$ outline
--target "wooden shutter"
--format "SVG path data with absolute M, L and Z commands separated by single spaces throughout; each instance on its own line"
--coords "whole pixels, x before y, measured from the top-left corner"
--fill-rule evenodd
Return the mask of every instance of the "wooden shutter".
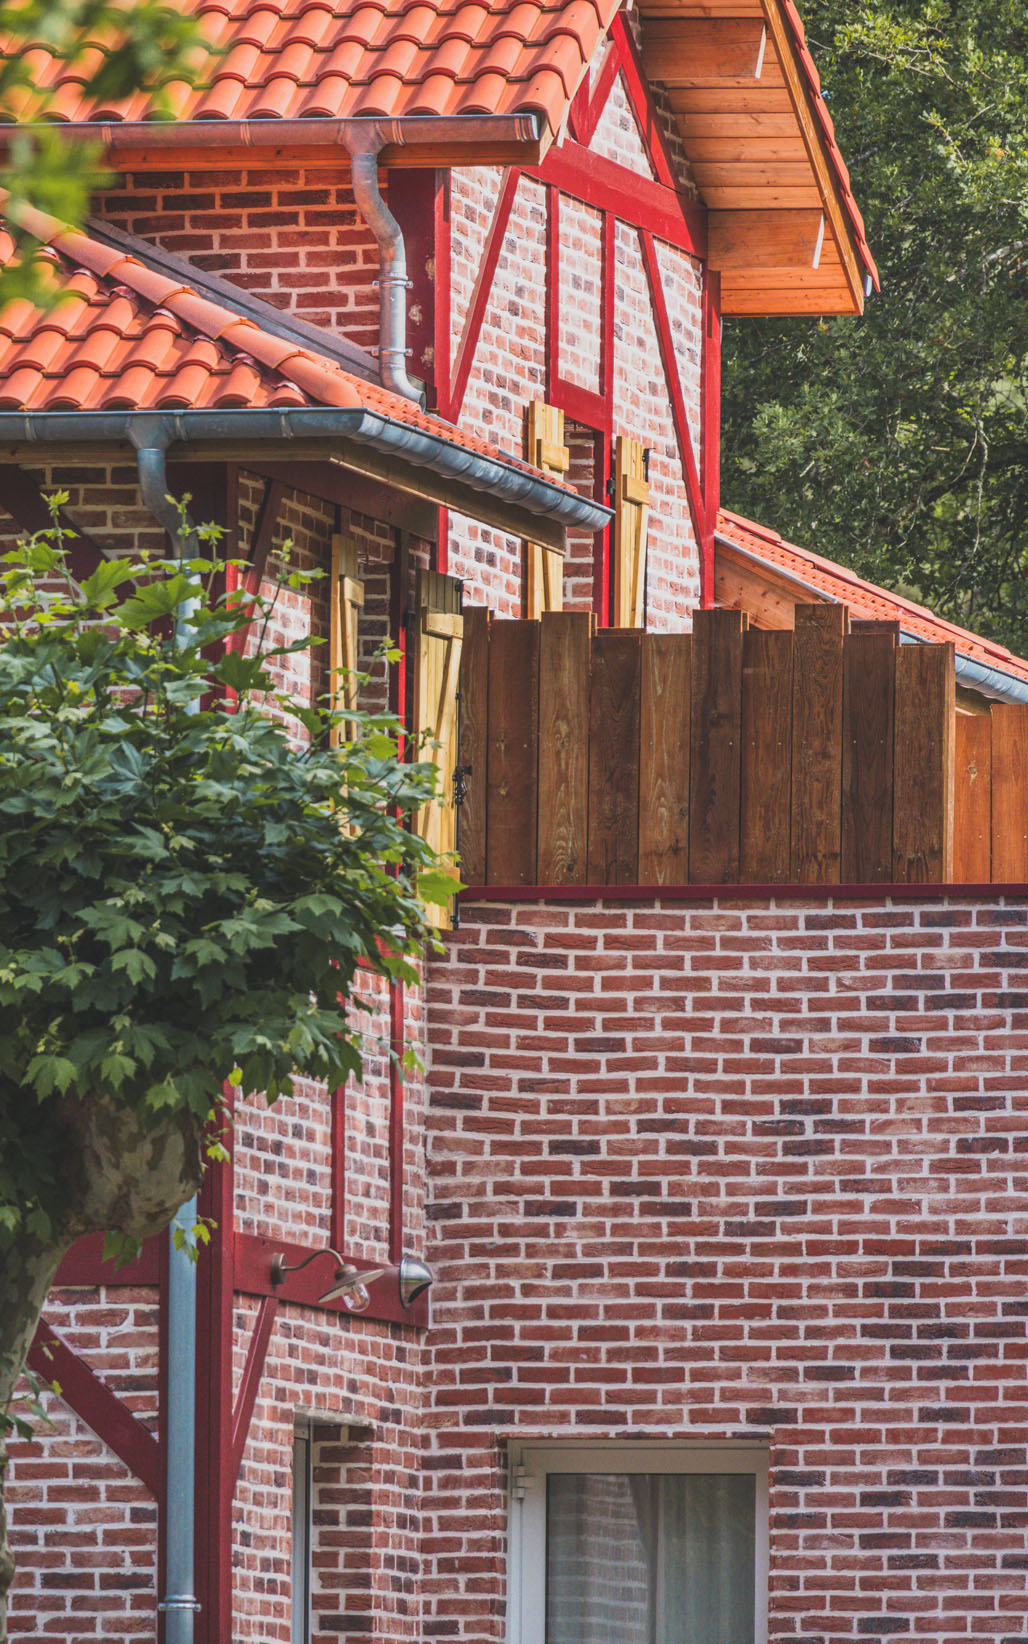
M 332 539 L 331 576 L 330 643 L 331 693 L 335 709 L 355 709 L 357 705 L 358 683 L 358 628 L 359 612 L 364 603 L 364 585 L 357 578 L 357 548 L 353 540 L 335 534 Z M 351 736 L 353 727 L 334 729 L 332 735 L 333 744 L 338 742 L 340 735 Z
M 526 458 L 535 466 L 555 475 L 566 475 L 570 468 L 570 453 L 564 442 L 564 412 L 537 400 L 528 405 L 526 415 Z M 525 594 L 524 615 L 530 619 L 538 619 L 545 611 L 560 611 L 563 607 L 563 555 L 533 542 L 525 542 Z
M 615 452 L 615 499 L 612 626 L 633 628 L 645 626 L 645 588 L 647 524 L 649 500 L 649 487 L 646 475 L 646 452 L 641 444 L 624 436 L 617 436 Z
M 419 736 L 425 732 L 433 741 L 421 750 L 418 757 L 435 765 L 438 773 L 436 797 L 417 812 L 415 830 L 443 857 L 454 855 L 457 845 L 457 814 L 454 799 L 454 780 L 458 751 L 458 716 L 457 701 L 463 634 L 460 585 L 455 579 L 422 569 L 418 574 L 417 591 L 418 631 L 414 711 L 415 729 Z M 433 908 L 435 922 L 448 925 L 448 917 Z

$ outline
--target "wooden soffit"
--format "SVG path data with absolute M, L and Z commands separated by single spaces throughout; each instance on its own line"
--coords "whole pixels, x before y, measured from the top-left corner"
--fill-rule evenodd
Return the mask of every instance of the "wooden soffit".
M 856 314 L 862 312 L 867 278 L 878 282 L 848 178 L 792 0 L 640 0 L 644 63 L 648 78 L 666 89 L 699 192 L 708 209 L 710 267 L 720 272 L 723 313 L 731 315 Z

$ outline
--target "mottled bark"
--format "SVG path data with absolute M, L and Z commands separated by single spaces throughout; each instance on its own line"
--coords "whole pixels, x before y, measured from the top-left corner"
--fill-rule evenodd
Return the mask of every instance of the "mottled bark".
M 201 1125 L 189 1116 L 175 1115 L 154 1126 L 145 1126 L 132 1111 L 99 1099 L 91 1101 L 66 1101 L 55 1109 L 55 1153 L 62 1190 L 60 1216 L 51 1239 L 45 1242 L 24 1238 L 0 1254 L 0 1411 L 8 1408 L 60 1260 L 71 1245 L 84 1234 L 116 1230 L 142 1238 L 162 1230 L 196 1189 L 202 1176 Z M 0 1442 L 0 1644 L 6 1644 L 6 1596 L 13 1574 L 3 1493 L 6 1450 Z

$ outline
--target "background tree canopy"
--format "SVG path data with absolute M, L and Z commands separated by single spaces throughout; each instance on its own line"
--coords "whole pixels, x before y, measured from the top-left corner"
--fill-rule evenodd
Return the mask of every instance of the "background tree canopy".
M 853 0 L 808 0 L 801 10 L 882 277 L 882 293 L 869 301 L 864 319 L 736 321 L 726 324 L 723 493 L 727 505 L 1021 650 L 1028 650 L 1028 413 L 1028 9 L 1009 0 L 987 0 L 975 6 L 937 0 L 853 5 Z

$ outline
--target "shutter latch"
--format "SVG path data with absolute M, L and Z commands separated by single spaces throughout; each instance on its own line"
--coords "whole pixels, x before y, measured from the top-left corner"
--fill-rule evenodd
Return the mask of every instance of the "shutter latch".
M 469 763 L 456 766 L 453 772 L 452 780 L 453 788 L 453 803 L 455 807 L 460 807 L 466 800 L 468 791 L 466 778 L 473 774 L 473 766 Z

